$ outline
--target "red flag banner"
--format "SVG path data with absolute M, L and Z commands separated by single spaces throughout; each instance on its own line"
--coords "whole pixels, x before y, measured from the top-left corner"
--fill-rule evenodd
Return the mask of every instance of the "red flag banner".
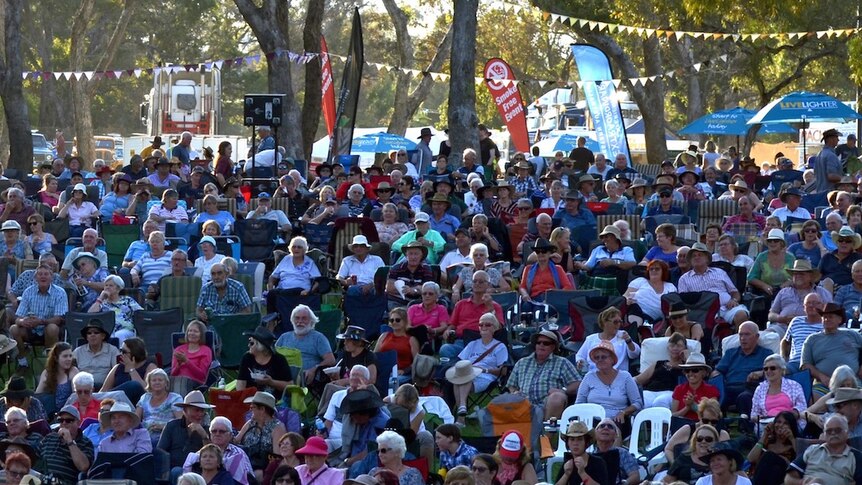
M 321 35 L 321 51 L 320 55 L 321 69 L 322 105 L 322 109 L 327 130 L 329 136 L 332 135 L 335 125 L 336 109 L 332 70 L 325 38 Z
M 484 70 L 484 76 L 486 84 L 507 127 L 515 149 L 525 153 L 529 153 L 530 145 L 526 121 L 526 115 L 520 92 L 516 83 L 507 81 L 515 81 L 514 74 L 507 61 L 497 58 L 491 58 L 486 63 Z

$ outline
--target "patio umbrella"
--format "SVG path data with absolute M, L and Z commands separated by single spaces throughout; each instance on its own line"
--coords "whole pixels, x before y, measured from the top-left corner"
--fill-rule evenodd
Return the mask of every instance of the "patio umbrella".
M 545 138 L 534 145 L 539 147 L 540 156 L 553 156 L 555 152 L 562 151 L 567 154 L 577 146 L 577 141 L 580 136 L 567 134 Z M 585 147 L 594 152 L 600 152 L 600 147 L 598 142 L 588 137 Z
M 679 131 L 679 135 L 688 134 L 700 134 L 734 136 L 744 136 L 752 126 L 748 122 L 757 112 L 740 107 L 714 112 L 697 119 Z M 784 123 L 765 125 L 760 129 L 759 133 L 769 134 L 778 133 L 797 133 L 796 129 Z
M 805 137 L 806 123 L 811 121 L 830 122 L 838 123 L 853 119 L 861 119 L 861 115 L 844 103 L 834 97 L 821 93 L 815 93 L 803 91 L 789 93 L 771 102 L 759 111 L 747 124 L 799 123 L 803 125 L 803 161 L 806 157 L 806 142 Z
M 417 144 L 413 141 L 398 135 L 382 132 L 359 136 L 352 141 L 351 152 L 374 153 L 387 153 L 391 151 L 400 149 L 411 150 L 415 149 Z

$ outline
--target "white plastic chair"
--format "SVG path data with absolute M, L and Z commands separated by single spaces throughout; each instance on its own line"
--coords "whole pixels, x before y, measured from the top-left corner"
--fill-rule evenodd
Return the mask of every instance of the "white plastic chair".
M 645 455 L 637 448 L 640 441 L 640 433 L 645 423 L 649 423 L 649 439 L 643 450 L 645 451 L 650 450 L 663 445 L 667 441 L 670 428 L 672 414 L 669 409 L 661 407 L 654 407 L 645 409 L 637 413 L 632 423 L 632 433 L 630 439 L 629 451 L 638 461 Z M 649 460 L 647 471 L 652 470 L 654 466 L 667 462 L 663 452 Z
M 604 408 L 598 404 L 584 403 L 572 405 L 566 408 L 563 412 L 559 421 L 560 431 L 558 435 L 558 443 L 555 451 L 555 455 L 547 460 L 545 467 L 546 467 L 547 482 L 553 482 L 554 478 L 551 476 L 554 463 L 562 463 L 565 451 L 567 447 L 563 436 L 570 422 L 574 420 L 580 421 L 586 423 L 589 428 L 593 429 L 597 423 L 606 417 L 606 412 Z

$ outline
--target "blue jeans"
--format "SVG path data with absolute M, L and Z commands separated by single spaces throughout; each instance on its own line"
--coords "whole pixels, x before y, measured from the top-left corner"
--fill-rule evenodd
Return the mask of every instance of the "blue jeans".
M 439 351 L 439 355 L 442 359 L 444 357 L 450 359 L 450 363 L 454 364 L 457 360 L 459 355 L 461 351 L 463 351 L 466 345 L 462 339 L 459 339 L 454 342 L 450 344 L 449 343 L 442 345 Z

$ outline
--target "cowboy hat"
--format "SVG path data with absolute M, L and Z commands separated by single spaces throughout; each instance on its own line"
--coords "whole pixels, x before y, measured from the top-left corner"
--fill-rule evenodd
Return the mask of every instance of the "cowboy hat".
M 787 189 L 781 193 L 780 197 L 779 197 L 781 201 L 786 203 L 787 196 L 796 196 L 801 199 L 804 194 L 800 189 L 794 187 L 790 187 L 792 188 Z
M 258 391 L 251 397 L 245 399 L 242 403 L 249 404 L 255 404 L 263 406 L 268 408 L 274 411 L 276 410 L 276 401 L 275 397 L 271 394 L 267 392 L 262 391 Z
M 188 393 L 184 398 L 183 402 L 181 403 L 174 404 L 174 406 L 183 408 L 188 407 L 195 407 L 201 409 L 210 409 L 214 407 L 206 403 L 204 396 L 201 391 L 194 390 Z
M 680 365 L 682 369 L 689 368 L 695 369 L 696 368 L 702 368 L 710 371 L 713 369 L 706 362 L 705 356 L 699 352 L 692 352 L 689 356 L 685 363 Z
M 624 172 L 621 172 L 616 174 L 613 178 L 617 181 L 625 181 L 623 182 L 631 183 L 631 179 L 629 177 L 628 173 Z
M 423 254 L 423 259 L 428 256 L 428 247 L 418 241 L 414 240 L 402 246 L 402 253 L 406 256 L 408 249 L 420 249 Z
M 690 262 L 695 252 L 701 252 L 706 254 L 711 257 L 712 254 L 704 243 L 697 242 L 691 246 L 687 255 L 687 260 Z
M 103 333 L 106 337 L 110 335 L 109 331 L 104 328 L 101 319 L 94 319 L 87 322 L 80 332 L 82 338 L 86 339 L 89 330 L 95 329 Z
M 593 437 L 594 431 L 587 426 L 583 421 L 574 420 L 569 423 L 565 432 L 561 433 L 562 437 L 567 438 L 575 438 L 583 436 L 588 436 Z
M 709 453 L 701 459 L 708 464 L 712 457 L 719 455 L 723 455 L 735 462 L 738 470 L 742 466 L 743 460 L 742 454 L 735 448 L 734 444 L 727 442 L 720 442 L 715 444 Z
M 606 235 L 611 235 L 615 237 L 619 241 L 621 241 L 621 233 L 619 229 L 615 226 L 611 224 L 604 227 L 603 231 L 597 236 L 600 238 Z
M 646 180 L 642 178 L 635 178 L 632 182 L 628 189 L 632 190 L 636 188 L 645 188 L 647 185 Z
M 853 239 L 853 249 L 855 250 L 862 246 L 862 237 L 854 231 L 849 226 L 843 226 L 840 230 L 836 232 L 834 230 L 831 234 L 831 237 L 834 243 L 837 245 L 840 238 L 848 237 Z
M 24 378 L 20 376 L 14 376 L 9 380 L 5 389 L 0 394 L 8 399 L 19 400 L 29 397 L 33 395 L 33 391 L 29 389 Z
M 426 136 L 434 136 L 434 135 L 431 129 L 427 127 L 420 129 L 420 136 L 417 138 L 420 139 Z
M 515 164 L 514 168 L 519 169 L 523 169 L 528 170 L 532 169 L 532 164 L 526 160 L 522 160 Z
M 812 266 L 809 260 L 800 258 L 800 259 L 795 260 L 793 267 L 787 270 L 792 273 L 811 273 L 813 281 L 819 281 L 821 275 L 820 271 Z
M 746 192 L 746 194 L 749 190 L 749 188 L 746 182 L 742 180 L 736 180 L 735 182 L 729 185 L 728 186 L 729 191 L 730 190 Z
M 259 342 L 269 349 L 274 354 L 274 346 L 276 339 L 275 335 L 269 330 L 264 326 L 259 326 L 254 329 L 256 330 L 249 332 L 248 330 L 242 334 L 245 336 L 250 337 Z
M 448 209 L 452 204 L 448 197 L 444 194 L 440 193 L 436 193 L 427 201 L 429 205 L 437 202 L 445 203 Z
M 580 190 L 583 183 L 593 183 L 595 186 L 596 180 L 592 175 L 586 174 L 581 176 L 580 176 L 578 180 L 575 185 L 575 190 Z
M 836 303 L 831 302 L 825 304 L 822 308 L 817 310 L 818 314 L 822 316 L 828 314 L 832 314 L 839 315 L 842 319 L 842 323 L 846 316 L 844 308 Z
M 487 190 L 490 190 L 494 196 L 497 196 L 499 189 L 504 188 L 510 191 L 510 192 L 514 192 L 514 188 L 511 184 L 506 181 L 501 181 L 495 186 L 491 186 L 487 187 Z
M 344 340 L 361 341 L 367 344 L 370 343 L 366 338 L 365 328 L 358 326 L 351 325 L 346 328 L 344 333 L 337 334 L 336 339 L 340 340 Z
M 379 194 L 381 192 L 387 192 L 394 193 L 395 189 L 389 182 L 383 181 L 378 184 L 376 188 L 373 189 L 375 193 L 375 194 Z
M 34 464 L 38 461 L 39 457 L 32 445 L 30 445 L 24 438 L 18 437 L 13 438 L 7 438 L 0 441 L 0 460 L 5 461 L 7 450 L 10 446 L 15 446 L 21 449 L 31 460 Z
M 457 385 L 466 384 L 473 381 L 477 377 L 485 371 L 481 368 L 473 366 L 471 360 L 459 360 L 455 365 L 447 370 L 445 374 L 446 379 L 451 383 Z
M 579 201 L 583 200 L 583 196 L 582 195 L 578 190 L 571 189 L 569 190 L 568 190 L 564 196 L 564 199 L 569 200 L 579 200 Z
M 379 395 L 373 391 L 365 389 L 348 392 L 342 402 L 341 409 L 344 414 L 348 414 L 373 411 L 380 409 L 384 404 Z
M 593 347 L 589 352 L 589 359 L 595 362 L 594 354 L 599 351 L 605 351 L 610 353 L 612 362 L 612 366 L 618 362 L 618 357 L 612 344 L 608 341 L 601 341 Z
M 676 174 L 659 174 L 655 179 L 653 186 L 654 188 L 663 185 L 676 186 L 678 179 Z M 670 179 L 669 181 L 661 179 Z
M 8 337 L 8 336 L 0 334 L 0 355 L 4 354 L 16 348 L 17 346 L 17 341 Z
M 155 136 L 153 140 L 150 143 L 151 145 L 156 146 L 162 146 L 165 144 L 160 136 Z
M 667 316 L 670 318 L 674 318 L 674 317 L 687 315 L 689 312 L 687 307 L 680 301 L 672 303 L 669 311 Z
M 124 414 L 130 417 L 132 421 L 131 429 L 136 428 L 140 423 L 140 418 L 129 404 L 121 401 L 117 401 L 112 406 L 109 411 L 100 413 L 99 417 L 99 421 L 103 429 L 111 429 L 111 417 L 115 414 Z
M 838 387 L 833 393 L 833 397 L 827 400 L 827 405 L 834 405 L 846 402 L 853 401 L 862 400 L 862 389 L 843 387 Z
M 744 169 L 750 167 L 757 167 L 756 160 L 750 156 L 746 156 L 739 162 L 740 168 Z
M 307 455 L 328 456 L 328 446 L 326 442 L 323 438 L 317 436 L 313 436 L 308 439 L 303 447 L 293 452 L 298 455 Z
M 834 129 L 829 129 L 823 132 L 822 135 L 821 142 L 830 137 L 839 137 L 843 135 L 838 130 L 833 128 Z

